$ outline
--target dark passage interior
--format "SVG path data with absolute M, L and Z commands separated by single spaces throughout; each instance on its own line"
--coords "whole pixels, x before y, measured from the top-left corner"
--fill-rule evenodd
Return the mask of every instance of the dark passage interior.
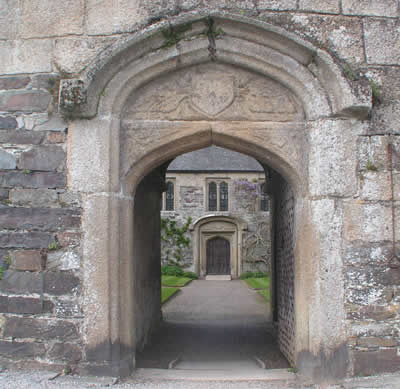
M 136 280 L 135 291 L 136 296 L 135 316 L 143 318 L 136 323 L 135 333 L 137 346 L 136 367 L 190 369 L 208 369 L 217 368 L 234 369 L 238 367 L 276 369 L 294 366 L 294 244 L 294 214 L 295 198 L 291 187 L 278 172 L 260 164 L 262 171 L 239 170 L 233 161 L 228 159 L 228 166 L 233 166 L 230 171 L 224 171 L 215 166 L 207 171 L 196 170 L 192 168 L 185 172 L 167 168 L 178 164 L 164 164 L 147 175 L 139 185 L 135 196 L 134 223 L 134 255 Z M 175 221 L 177 226 L 183 224 L 180 212 L 183 208 L 185 217 L 192 211 L 192 225 L 203 217 L 224 217 L 228 222 L 224 225 L 219 218 L 198 228 L 199 240 L 180 251 L 180 258 L 164 248 L 161 218 L 168 218 Z M 166 251 L 169 264 L 180 264 L 187 270 L 195 272 L 200 277 L 184 287 L 161 307 L 161 278 L 160 263 L 166 264 Z M 269 275 L 268 297 L 264 296 L 237 277 L 246 272 L 260 273 L 260 269 Z M 262 234 L 257 228 L 268 224 L 268 247 L 255 246 L 256 237 L 262 240 Z M 229 224 L 229 218 L 245 218 L 247 228 L 243 234 Z M 231 280 L 208 280 L 209 275 L 230 276 Z M 238 193 L 244 188 L 253 196 L 251 206 L 249 200 Z M 193 239 L 196 230 L 188 228 L 187 234 Z M 250 216 L 242 216 L 238 210 L 250 211 Z M 185 262 L 192 251 L 192 262 Z M 231 152 L 231 159 L 239 154 Z M 197 206 L 204 207 L 200 214 Z

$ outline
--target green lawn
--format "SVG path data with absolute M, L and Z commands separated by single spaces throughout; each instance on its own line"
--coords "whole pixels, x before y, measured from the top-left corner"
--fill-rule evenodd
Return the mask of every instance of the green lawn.
M 265 277 L 261 278 L 251 278 L 245 279 L 245 280 L 250 287 L 254 289 L 269 289 L 270 285 L 270 281 L 269 277 Z
M 162 275 L 161 283 L 162 285 L 163 286 L 178 287 L 182 287 L 188 284 L 188 283 L 193 280 L 190 278 L 174 276 Z
M 161 302 L 162 304 L 165 302 L 172 296 L 180 290 L 179 288 L 169 287 L 162 287 L 161 294 Z

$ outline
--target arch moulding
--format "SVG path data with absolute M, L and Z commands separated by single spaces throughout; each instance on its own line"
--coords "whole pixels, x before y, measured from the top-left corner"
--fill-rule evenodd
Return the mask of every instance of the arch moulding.
M 83 271 L 86 356 L 88 369 L 116 375 L 128 375 L 135 365 L 138 326 L 135 303 L 139 297 L 135 269 L 141 263 L 134 255 L 134 201 L 139 182 L 151 172 L 178 155 L 214 144 L 247 154 L 278 171 L 289 183 L 296 195 L 295 229 L 296 344 L 295 362 L 304 374 L 338 371 L 337 375 L 344 375 L 347 368 L 343 297 L 340 293 L 331 296 L 329 283 L 337 291 L 343 281 L 341 269 L 341 253 L 325 253 L 321 246 L 325 239 L 330 239 L 330 247 L 334 246 L 333 239 L 326 232 L 333 221 L 328 211 L 315 216 L 316 204 L 310 193 L 309 151 L 312 147 L 308 133 L 319 123 L 343 133 L 351 131 L 358 119 L 365 118 L 371 107 L 370 91 L 346 79 L 333 59 L 324 51 L 283 30 L 259 21 L 225 14 L 213 13 L 214 32 L 205 33 L 205 15 L 192 15 L 178 18 L 172 25 L 187 25 L 177 45 L 168 47 L 162 31 L 169 26 L 162 22 L 117 43 L 102 53 L 79 79 L 61 81 L 60 108 L 67 115 L 75 119 L 69 127 L 68 142 L 69 189 L 83 194 Z M 241 72 L 263 78 L 277 87 L 296 107 L 298 115 L 287 121 L 280 115 L 272 116 L 234 117 L 225 112 L 200 112 L 204 106 L 197 100 L 197 116 L 158 117 L 154 119 L 138 116 L 138 110 L 130 110 L 150 88 L 166 78 L 188 73 L 204 74 L 207 86 L 207 69 L 216 70 L 229 68 L 234 76 Z M 337 261 L 330 279 L 320 278 L 321 263 L 331 260 L 330 254 Z M 334 326 L 326 307 L 328 297 L 337 309 Z M 328 322 L 332 331 L 326 336 L 324 325 Z M 199 220 L 194 228 L 199 230 L 206 220 Z M 245 226 L 237 221 L 236 228 L 242 231 Z M 213 40 L 216 31 L 223 31 L 222 35 Z M 233 77 L 232 86 L 242 85 Z M 193 95 L 184 101 L 194 103 Z M 166 115 L 173 111 L 160 109 Z M 235 89 L 234 96 L 243 98 Z M 277 104 L 271 111 L 277 114 Z

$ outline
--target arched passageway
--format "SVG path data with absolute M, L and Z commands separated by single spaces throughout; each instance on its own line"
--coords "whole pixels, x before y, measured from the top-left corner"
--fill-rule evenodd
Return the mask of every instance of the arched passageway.
M 159 237 L 160 184 L 168 161 L 183 153 L 213 145 L 220 146 L 249 155 L 278 173 L 276 179 L 282 201 L 276 207 L 282 217 L 277 227 L 276 257 L 283 262 L 291 257 L 291 263 L 275 273 L 294 286 L 277 298 L 284 310 L 278 314 L 280 321 L 293 324 L 280 327 L 281 348 L 293 364 L 305 374 L 338 376 L 346 373 L 348 359 L 344 323 L 343 293 L 331 294 L 332 289 L 343 291 L 341 248 L 343 216 L 331 196 L 347 191 L 349 183 L 344 177 L 346 173 L 325 163 L 327 133 L 346 148 L 352 142 L 351 133 L 357 125 L 357 118 L 364 117 L 369 108 L 367 100 L 354 93 L 333 60 L 325 53 L 287 33 L 263 23 L 216 15 L 213 24 L 224 31 L 223 39 L 218 40 L 216 53 L 209 57 L 209 38 L 203 34 L 205 21 L 202 17 L 188 21 L 191 26 L 177 47 L 164 46 L 162 30 L 158 30 L 110 50 L 89 69 L 80 83 L 69 80 L 61 89 L 61 96 L 79 95 L 83 84 L 86 88 L 87 100 L 69 114 L 93 118 L 74 121 L 69 130 L 70 146 L 70 187 L 85 193 L 83 225 L 85 232 L 83 244 L 87 359 L 92 366 L 127 375 L 134 368 L 136 350 L 143 345 L 160 318 L 159 280 L 155 276 L 158 250 L 153 250 Z M 339 146 L 334 157 L 340 166 L 345 155 Z M 87 166 L 87 153 L 92 155 L 91 165 Z

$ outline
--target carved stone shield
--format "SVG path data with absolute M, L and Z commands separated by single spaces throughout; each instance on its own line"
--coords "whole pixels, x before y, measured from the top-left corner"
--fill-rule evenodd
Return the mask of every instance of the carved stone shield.
M 194 76 L 192 80 L 192 85 L 193 91 L 190 99 L 192 107 L 199 111 L 207 116 L 215 117 L 228 108 L 234 100 L 235 95 L 234 92 L 234 80 L 232 76 L 226 75 L 222 74 L 202 74 Z

